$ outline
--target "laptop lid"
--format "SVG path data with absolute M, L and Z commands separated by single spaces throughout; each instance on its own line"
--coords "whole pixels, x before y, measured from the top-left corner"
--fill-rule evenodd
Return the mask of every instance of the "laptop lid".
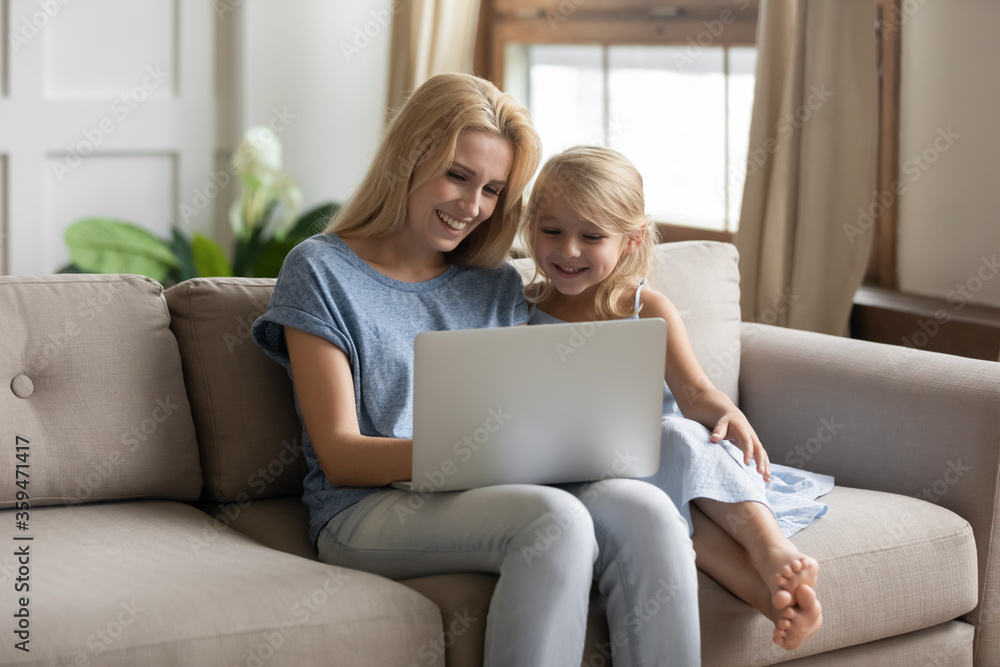
M 427 332 L 415 338 L 412 490 L 423 492 L 451 491 L 505 483 L 547 484 L 595 480 L 608 477 L 646 477 L 658 470 L 666 323 L 660 318 Z

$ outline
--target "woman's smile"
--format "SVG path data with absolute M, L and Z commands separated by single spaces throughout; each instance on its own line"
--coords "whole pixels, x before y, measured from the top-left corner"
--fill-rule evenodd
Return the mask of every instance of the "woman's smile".
M 448 215 L 442 211 L 438 210 L 436 212 L 440 220 L 449 228 L 458 232 L 465 230 L 469 223 L 460 221 Z

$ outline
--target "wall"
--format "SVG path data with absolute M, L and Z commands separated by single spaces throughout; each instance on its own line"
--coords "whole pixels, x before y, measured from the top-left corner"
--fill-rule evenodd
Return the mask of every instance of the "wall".
M 386 95 L 389 37 L 389 0 L 324 1 L 316 0 L 101 0 L 76 1 L 0 0 L 0 259 L 0 273 L 37 274 L 53 272 L 68 261 L 62 233 L 76 218 L 103 214 L 137 222 L 164 237 L 172 226 L 212 235 L 229 249 L 232 236 L 226 214 L 236 194 L 235 182 L 226 176 L 226 164 L 244 128 L 278 119 L 285 167 L 302 189 L 305 207 L 347 197 L 360 180 L 381 136 Z M 167 75 L 141 92 L 147 67 L 159 66 Z
M 215 165 L 217 171 L 223 171 L 245 128 L 273 123 L 282 146 L 284 168 L 295 180 L 303 192 L 303 211 L 325 201 L 344 202 L 359 182 L 381 138 L 388 78 L 390 0 L 358 0 L 349 3 L 318 0 L 228 0 L 215 0 L 223 6 L 216 19 L 217 50 L 216 76 L 220 107 Z M 215 199 L 215 237 L 226 247 L 231 247 L 232 233 L 227 220 L 228 210 L 237 193 L 233 183 Z
M 103 215 L 137 221 L 153 231 L 164 235 L 175 221 L 178 193 L 194 187 L 209 173 L 211 154 L 203 148 L 213 143 L 212 122 L 214 112 L 210 72 L 202 66 L 212 53 L 212 7 L 201 0 L 137 0 L 125 4 L 114 0 L 92 0 L 86 3 L 62 1 L 0 0 L 3 30 L 0 64 L 0 233 L 4 238 L 0 269 L 7 273 L 30 274 L 51 272 L 69 261 L 62 236 L 65 228 L 79 217 Z M 198 211 L 188 221 L 193 230 L 206 230 L 209 217 Z
M 285 109 L 295 116 L 280 134 L 287 167 L 303 190 L 306 206 L 328 199 L 344 200 L 358 183 L 378 145 L 384 125 L 390 30 L 389 0 L 354 0 L 350 2 L 330 2 L 326 0 L 256 0 L 244 3 L 242 119 L 241 126 L 266 123 L 276 109 Z
M 1000 61 L 1000 45 L 995 40 L 996 25 L 1000 25 L 1000 2 L 988 0 L 907 0 L 902 27 L 900 179 L 906 189 L 900 195 L 898 248 L 900 287 L 903 291 L 946 298 L 957 304 L 965 301 L 1000 306 L 1000 266 L 993 260 L 1000 257 L 1000 185 L 997 164 L 1000 148 L 997 113 L 1000 108 L 1000 79 L 994 66 Z

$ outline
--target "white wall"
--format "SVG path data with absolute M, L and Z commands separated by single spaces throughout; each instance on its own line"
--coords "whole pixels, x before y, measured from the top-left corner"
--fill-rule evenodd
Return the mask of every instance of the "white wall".
M 116 216 L 138 222 L 163 235 L 176 220 L 178 192 L 193 188 L 210 170 L 214 114 L 210 74 L 202 65 L 212 57 L 212 7 L 201 0 L 92 0 L 86 3 L 38 2 L 31 0 L 0 0 L 4 27 L 0 51 L 0 163 L 0 235 L 4 235 L 0 268 L 4 273 L 31 274 L 52 272 L 68 261 L 62 231 L 76 219 L 88 216 Z M 200 211 L 189 218 L 190 230 L 206 230 L 210 216 Z
M 902 25 L 900 177 L 906 189 L 900 196 L 899 221 L 899 272 L 901 290 L 1000 307 L 1000 268 L 991 262 L 1000 256 L 1000 123 L 996 118 L 1000 107 L 1000 76 L 995 69 L 1000 60 L 1000 43 L 995 41 L 996 26 L 1000 25 L 1000 3 L 995 0 L 908 0 L 904 5 L 914 8 Z
M 326 201 L 344 202 L 359 183 L 381 139 L 388 78 L 390 0 L 355 0 L 348 2 L 321 0 L 231 0 L 216 16 L 217 51 L 216 76 L 220 110 L 215 161 L 217 172 L 223 172 L 245 128 L 272 123 L 282 146 L 283 166 L 303 191 L 303 211 Z M 232 247 L 232 233 L 226 216 L 238 190 L 233 182 L 215 200 L 215 236 L 226 249 Z
M 226 174 L 226 164 L 244 129 L 286 115 L 287 125 L 278 135 L 283 145 L 284 165 L 302 189 L 306 208 L 326 200 L 344 201 L 360 180 L 381 138 L 388 74 L 390 0 L 99 0 L 45 4 L 57 9 L 45 16 L 36 0 L 0 0 L 0 258 L 0 273 L 33 274 L 54 272 L 68 260 L 61 233 L 73 221 L 84 216 L 109 215 L 134 221 L 165 237 L 171 226 L 213 234 L 227 250 L 232 247 L 227 212 L 236 194 L 236 186 Z M 154 90 L 123 120 L 111 105 L 143 79 L 146 67 L 158 64 L 170 72 L 167 82 Z M 102 119 L 115 125 L 69 174 L 54 171 L 67 152 L 93 135 Z M 231 182 L 219 191 L 217 183 Z
M 354 0 L 346 2 L 323 0 L 255 0 L 245 3 L 242 109 L 241 120 L 244 127 L 269 121 L 273 109 L 286 109 L 295 116 L 279 135 L 284 151 L 285 166 L 302 188 L 306 207 L 327 199 L 344 200 L 360 180 L 382 137 L 388 76 L 390 26 L 383 27 L 375 18 L 388 22 L 389 0 Z M 368 41 L 358 40 L 363 47 L 354 52 L 358 32 Z M 345 56 L 342 43 L 351 47 Z

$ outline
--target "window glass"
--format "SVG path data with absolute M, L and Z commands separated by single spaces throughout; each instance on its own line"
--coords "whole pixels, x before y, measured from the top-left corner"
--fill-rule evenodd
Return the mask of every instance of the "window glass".
M 599 143 L 603 142 L 604 126 L 603 83 L 603 56 L 601 46 L 568 46 L 538 45 L 530 48 L 528 59 L 530 69 L 528 99 L 534 125 L 541 136 L 545 158 L 574 145 Z
M 722 48 L 707 48 L 695 59 L 685 56 L 686 47 L 643 47 L 623 46 L 609 48 L 609 114 L 616 127 L 609 146 L 626 155 L 643 175 L 647 210 L 657 220 L 719 230 L 725 227 L 724 193 L 717 186 L 724 172 L 725 148 L 725 85 Z
M 732 47 L 729 50 L 729 71 L 727 79 L 728 93 L 728 109 L 729 157 L 726 178 L 724 187 L 728 193 L 728 207 L 731 230 L 738 229 L 747 162 L 750 123 L 754 96 L 757 53 L 756 48 Z
M 737 231 L 742 196 L 755 77 L 756 48 L 705 47 L 694 58 L 687 46 L 526 45 L 515 51 L 508 49 L 506 61 L 509 82 L 518 81 L 516 96 L 527 104 L 542 141 L 544 158 L 577 144 L 605 145 L 623 152 L 643 174 L 648 212 L 658 221 L 716 230 Z

